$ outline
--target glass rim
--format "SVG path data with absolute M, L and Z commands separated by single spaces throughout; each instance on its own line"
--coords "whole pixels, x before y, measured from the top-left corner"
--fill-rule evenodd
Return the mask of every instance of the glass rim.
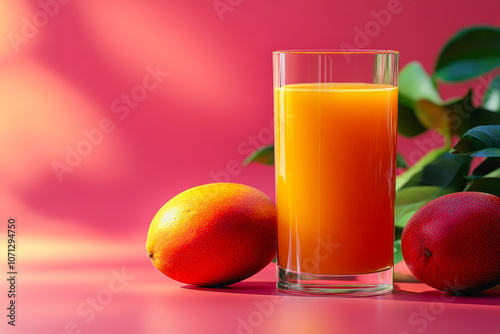
M 370 54 L 374 55 L 379 54 L 399 54 L 399 51 L 393 50 L 364 49 L 292 49 L 288 50 L 278 50 L 271 52 L 274 54 L 325 54 L 325 55 L 329 54 L 333 55 L 338 54 Z

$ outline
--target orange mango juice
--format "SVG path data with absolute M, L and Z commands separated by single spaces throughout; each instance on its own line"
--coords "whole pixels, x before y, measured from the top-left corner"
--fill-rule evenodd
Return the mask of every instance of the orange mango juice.
M 292 271 L 325 275 L 339 275 L 371 273 L 390 268 L 393 263 L 395 175 L 397 120 L 397 88 L 390 85 L 381 84 L 341 83 L 313 83 L 286 85 L 275 89 L 275 115 L 276 181 L 278 221 L 278 266 Z

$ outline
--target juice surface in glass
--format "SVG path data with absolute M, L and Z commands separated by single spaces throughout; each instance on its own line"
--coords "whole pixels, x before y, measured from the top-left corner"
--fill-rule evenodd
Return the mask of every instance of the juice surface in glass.
M 324 275 L 342 275 L 371 273 L 390 268 L 393 264 L 394 218 L 394 196 L 397 120 L 397 87 L 384 84 L 343 83 L 310 83 L 286 85 L 275 89 L 275 107 L 276 181 L 278 221 L 278 266 L 293 271 Z

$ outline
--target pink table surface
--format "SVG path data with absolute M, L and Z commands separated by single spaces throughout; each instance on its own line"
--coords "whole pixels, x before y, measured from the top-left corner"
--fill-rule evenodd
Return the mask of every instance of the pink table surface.
M 480 296 L 467 297 L 444 294 L 416 281 L 402 265 L 397 266 L 395 290 L 391 295 L 358 298 L 293 296 L 277 293 L 275 289 L 275 264 L 270 264 L 259 273 L 245 281 L 220 289 L 197 288 L 173 281 L 159 273 L 146 259 L 135 263 L 113 264 L 104 263 L 81 266 L 32 266 L 23 269 L 18 278 L 18 290 L 16 328 L 6 325 L 6 296 L 2 296 L 0 333 L 149 333 L 218 333 L 225 334 L 242 333 L 364 333 L 500 333 L 500 287 L 489 290 Z

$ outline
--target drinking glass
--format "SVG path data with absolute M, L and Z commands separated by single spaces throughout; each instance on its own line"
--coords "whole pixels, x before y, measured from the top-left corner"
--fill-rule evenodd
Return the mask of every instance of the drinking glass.
M 277 289 L 282 292 L 302 294 L 336 294 L 356 296 L 391 293 L 393 286 L 394 213 L 396 158 L 398 79 L 398 52 L 382 50 L 291 50 L 273 52 L 276 200 L 278 219 L 278 270 Z

